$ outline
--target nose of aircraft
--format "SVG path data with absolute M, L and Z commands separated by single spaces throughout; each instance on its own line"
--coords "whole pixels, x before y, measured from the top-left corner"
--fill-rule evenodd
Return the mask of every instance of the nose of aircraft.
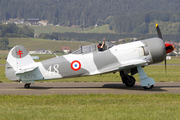
M 165 61 L 166 55 L 167 54 L 173 51 L 175 48 L 172 44 L 164 44 L 163 40 L 159 38 L 150 38 L 152 39 L 147 39 L 143 41 L 148 47 L 150 53 L 152 58 L 151 63 L 155 63 L 162 62 L 164 59 Z
M 166 49 L 165 47 L 166 50 L 166 54 L 170 53 L 171 52 L 175 49 L 173 45 L 171 44 L 165 44 Z
M 150 38 L 152 39 L 147 39 L 143 41 L 148 47 L 151 57 L 151 63 L 154 63 L 161 62 L 165 59 L 166 53 L 165 46 L 162 39 L 158 38 Z

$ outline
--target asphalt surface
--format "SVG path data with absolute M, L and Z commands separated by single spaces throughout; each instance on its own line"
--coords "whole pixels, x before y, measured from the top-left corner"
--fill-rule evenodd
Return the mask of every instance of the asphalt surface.
M 18 95 L 32 95 L 57 94 L 88 94 L 92 93 L 99 94 L 106 94 L 110 93 L 115 94 L 146 94 L 165 93 L 169 93 L 180 94 L 180 82 L 157 82 L 153 88 L 152 90 L 145 90 L 141 87 L 140 82 L 136 82 L 135 86 L 133 87 L 127 87 L 120 82 L 81 82 L 77 83 L 73 82 L 67 82 L 63 83 L 38 83 L 32 84 L 30 88 L 28 89 L 24 88 L 24 84 L 22 83 L 0 83 L 0 95 L 7 95 L 11 94 Z

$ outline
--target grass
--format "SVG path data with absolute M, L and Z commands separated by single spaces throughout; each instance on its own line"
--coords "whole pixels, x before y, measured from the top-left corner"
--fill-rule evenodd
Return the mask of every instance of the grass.
M 40 95 L 42 96 L 32 95 L 29 96 L 25 95 L 0 95 L 0 108 L 1 110 L 0 115 L 0 119 L 6 120 L 7 119 L 15 120 L 24 119 L 42 119 L 47 120 L 51 119 L 72 120 L 90 120 L 94 119 L 99 120 L 105 119 L 109 120 L 136 119 L 140 120 L 147 119 L 165 119 L 172 120 L 180 118 L 180 94 L 162 94 L 140 95 L 127 95 L 129 94 L 122 95 L 106 94 L 108 95 L 100 94 L 85 94 L 83 95 Z
M 34 29 L 34 33 L 38 35 L 40 35 L 42 33 L 51 33 L 56 32 L 61 33 L 70 32 L 85 33 L 116 33 L 112 30 L 109 30 L 109 25 L 98 26 L 98 27 L 91 29 L 87 28 L 83 28 L 83 29 L 77 26 L 75 27 L 65 27 L 59 26 L 50 25 L 46 26 L 30 26 Z
M 9 51 L 4 51 L 0 50 L 0 64 L 5 64 L 6 63 L 6 59 L 5 59 L 7 56 Z
M 105 26 L 100 26 L 96 28 L 85 31 L 83 32 L 88 33 L 116 33 L 113 31 L 109 30 L 109 25 L 103 25 Z
M 69 32 L 79 32 L 83 29 L 79 27 L 65 27 L 50 25 L 47 26 L 30 26 L 34 29 L 34 33 L 40 35 L 38 34 L 45 33 L 51 33 L 56 32 L 60 33 Z
M 180 64 L 180 57 L 172 56 L 171 58 L 173 59 L 167 60 L 167 64 Z M 164 64 L 164 60 L 163 62 L 160 64 Z
M 174 120 L 180 118 L 180 94 L 171 94 L 166 93 L 162 94 L 133 95 L 125 94 L 121 95 L 109 94 L 94 94 L 72 95 L 13 95 L 0 95 L 0 120 L 6 120 L 33 119 L 37 120 L 42 119 L 47 120 L 51 119 L 74 120 L 90 120 L 95 119 L 99 120 L 104 119 L 110 120 L 135 119 L 141 120 L 148 119 L 163 119 Z M 60 50 L 62 44 L 64 45 L 68 45 L 71 43 L 64 43 L 53 41 L 55 43 L 51 43 L 48 41 L 40 39 L 24 38 L 10 38 L 10 48 L 18 44 L 21 44 L 25 46 L 27 50 L 43 49 Z M 164 75 L 164 66 L 149 66 L 144 68 L 144 69 L 148 76 L 154 78 L 156 82 L 161 81 L 180 81 L 180 66 L 168 66 L 168 75 Z M 121 81 L 118 73 L 114 74 L 109 74 L 84 77 L 77 78 L 61 79 L 57 80 L 47 81 L 45 82 L 63 82 L 67 81 L 80 82 L 97 82 L 102 81 L 114 82 Z M 56 32 L 61 31 L 68 31 L 72 28 L 50 28 L 46 28 L 36 28 L 35 32 L 39 33 L 44 32 L 53 32 L 52 29 Z M 0 65 L 0 82 L 10 82 L 5 76 L 4 71 L 5 67 Z M 166 61 L 170 64 L 179 64 L 180 62 L 179 58 L 174 58 L 174 59 Z M 100 32 L 107 29 L 103 26 L 86 32 Z M 40 60 L 48 59 L 54 56 L 48 55 L 37 55 L 40 56 Z M 7 55 L 7 52 L 0 52 L 0 57 L 4 59 Z M 5 60 L 1 58 L 0 64 L 5 64 Z M 138 82 L 139 80 L 138 75 L 134 75 Z M 73 46 L 69 48 L 78 49 L 72 45 Z
M 16 95 L 0 95 L 0 120 L 6 120 L 33 119 L 37 120 L 42 119 L 47 120 L 51 119 L 56 120 L 56 119 L 69 120 L 90 120 L 94 119 L 99 120 L 105 119 L 109 120 L 136 119 L 140 120 L 149 119 L 165 119 L 172 120 L 180 118 L 180 94 L 171 94 L 165 93 L 163 94 L 156 94 L 138 95 L 122 94 L 124 95 L 106 94 L 94 94 L 72 95 Z M 156 82 L 171 81 L 180 81 L 180 66 L 167 66 L 168 70 L 167 71 L 168 75 L 165 75 L 164 66 L 148 66 L 144 68 L 144 69 L 148 76 L 154 78 Z M 120 77 L 118 73 L 114 74 L 110 73 L 111 74 L 105 74 L 101 76 L 100 75 L 84 77 L 73 78 L 63 79 L 44 81 L 39 82 L 119 82 L 121 81 Z M 12 82 L 6 78 L 5 74 L 5 66 L 0 66 L 0 82 Z M 25 44 L 29 50 L 34 48 L 29 47 L 34 43 L 29 40 L 20 39 L 19 43 Z M 180 60 L 178 57 L 173 57 L 172 59 L 167 61 L 167 63 L 172 63 L 179 64 Z M 54 57 L 54 55 L 37 55 L 40 56 L 40 60 L 48 59 L 49 58 Z M 7 52 L 0 52 L 0 58 L 7 56 Z M 42 40 L 41 44 L 45 46 L 44 40 L 40 39 L 33 39 L 34 42 Z M 14 38 L 11 43 L 12 47 L 18 41 Z M 5 64 L 5 59 L 1 59 L 0 64 Z M 140 80 L 137 73 L 135 77 L 138 82 Z M 47 43 L 49 47 L 50 43 Z M 37 42 L 34 46 L 39 43 Z
M 22 45 L 29 51 L 35 51 L 37 49 L 43 49 L 55 51 L 61 51 L 61 47 L 70 47 L 71 50 L 75 50 L 79 48 L 79 46 L 81 46 L 91 44 L 91 43 L 76 42 L 60 41 L 54 41 L 45 39 L 35 38 L 8 38 L 9 40 L 9 47 L 13 47 L 17 45 Z

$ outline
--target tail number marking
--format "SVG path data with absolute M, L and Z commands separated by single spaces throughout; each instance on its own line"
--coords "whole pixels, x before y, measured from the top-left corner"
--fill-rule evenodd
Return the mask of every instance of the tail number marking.
M 46 72 L 47 75 L 48 73 L 50 77 L 52 74 L 55 75 L 59 74 L 59 69 L 58 71 L 59 65 L 60 64 L 56 64 L 54 65 L 53 66 L 54 70 L 52 72 L 52 66 L 50 65 Z

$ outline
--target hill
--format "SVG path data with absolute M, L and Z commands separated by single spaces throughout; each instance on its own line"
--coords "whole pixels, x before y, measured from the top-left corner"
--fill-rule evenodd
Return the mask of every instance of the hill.
M 65 0 L 67 1 L 59 0 L 54 0 L 50 1 L 46 0 L 33 0 L 29 1 L 21 0 L 0 0 L 0 20 L 8 20 L 11 18 L 24 18 L 26 22 L 28 18 L 39 18 L 39 20 L 47 20 L 50 24 L 52 23 L 58 26 L 31 26 L 35 29 L 35 34 L 48 33 L 58 32 L 59 33 L 71 32 L 72 34 L 77 33 L 109 33 L 132 34 L 142 34 L 144 36 L 150 34 L 156 34 L 154 27 L 155 23 L 159 23 L 163 34 L 180 34 L 180 2 L 177 0 L 170 1 L 168 0 L 148 0 L 144 1 L 140 0 L 94 0 Z M 70 40 L 74 38 L 70 36 L 58 36 L 55 34 L 57 36 L 51 36 L 58 38 Z M 51 37 L 42 35 L 41 38 L 46 38 L 50 39 Z M 98 40 L 94 38 L 87 37 L 84 39 L 93 39 Z M 93 29 L 96 23 L 99 27 Z M 178 41 L 177 36 L 176 39 L 172 38 L 176 41 Z M 65 27 L 59 27 L 61 26 L 67 26 Z M 132 35 L 135 36 L 140 36 L 138 35 Z M 113 40 L 120 39 L 118 38 Z
M 97 24 L 100 25 L 104 24 L 105 20 L 110 16 L 128 15 L 140 13 L 144 13 L 152 11 L 167 12 L 176 13 L 174 12 L 180 11 L 180 4 L 179 0 L 124 0 L 28 0 L 0 0 L 0 20 L 8 20 L 11 18 L 23 18 L 26 20 L 29 18 L 38 18 L 41 20 L 47 20 L 55 25 L 58 24 L 67 26 L 76 25 L 84 27 L 82 28 L 88 27 L 88 26 Z

